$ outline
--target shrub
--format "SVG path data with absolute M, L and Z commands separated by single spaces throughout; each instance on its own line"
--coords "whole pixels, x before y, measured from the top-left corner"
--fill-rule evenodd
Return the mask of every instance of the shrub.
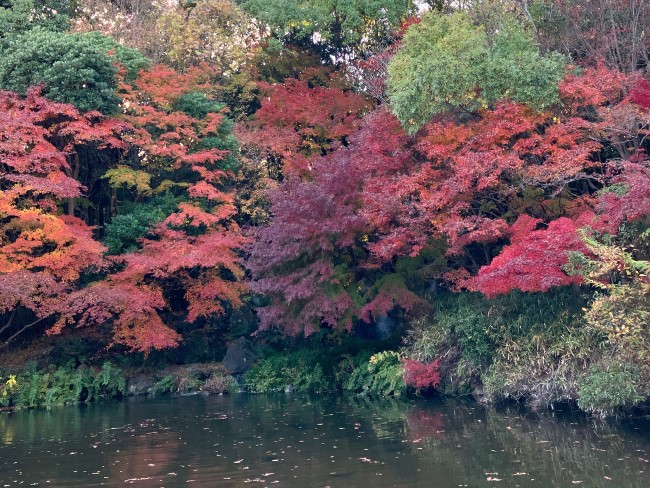
M 585 328 L 581 308 L 588 302 L 588 294 L 576 289 L 559 288 L 543 293 L 514 292 L 491 300 L 474 293 L 440 295 L 435 304 L 435 315 L 412 322 L 407 340 L 406 357 L 426 363 L 440 357 L 441 389 L 452 394 L 465 394 L 481 388 L 488 400 L 512 399 L 523 400 L 535 407 L 543 407 L 554 402 L 574 400 L 577 394 L 577 380 L 587 368 L 593 355 L 593 339 Z
M 588 374 L 580 381 L 579 388 L 578 404 L 584 411 L 595 413 L 601 416 L 606 416 L 614 414 L 622 408 L 634 406 L 643 401 L 645 397 L 639 385 L 641 375 L 634 365 L 624 364 L 620 366 L 613 366 L 608 369 L 599 369 L 595 367 L 590 368 Z
M 53 406 L 93 401 L 100 399 L 122 398 L 126 391 L 126 381 L 121 370 L 106 361 L 101 369 L 80 367 L 76 369 L 69 366 L 53 367 L 43 370 L 38 370 L 32 365 L 18 375 L 12 375 L 6 380 L 0 379 L 0 402 L 0 406 L 7 406 L 17 408 L 30 408 L 43 406 L 49 409 Z
M 393 112 L 409 132 L 415 132 L 435 115 L 450 109 L 479 110 L 503 99 L 524 103 L 536 109 L 542 109 L 555 103 L 559 100 L 557 85 L 564 73 L 564 60 L 558 53 L 549 53 L 543 56 L 532 38 L 512 17 L 504 16 L 498 28 L 489 34 L 483 26 L 474 25 L 469 16 L 462 11 L 450 15 L 431 13 L 424 15 L 421 22 L 410 27 L 404 38 L 402 47 L 389 63 L 387 85 Z
M 204 383 L 195 375 L 191 374 L 180 376 L 177 380 L 177 391 L 182 394 L 186 393 L 195 392 L 199 391 Z
M 178 391 L 177 382 L 176 378 L 171 374 L 166 376 L 153 385 L 151 390 L 151 394 L 155 396 L 166 394 L 170 394 L 174 393 Z
M 126 392 L 126 380 L 121 370 L 115 367 L 109 362 L 105 362 L 99 372 L 93 378 L 91 391 L 88 399 L 93 400 L 120 397 L 124 396 Z
M 245 382 L 249 390 L 255 392 L 264 392 L 281 391 L 289 387 L 293 388 L 297 391 L 317 393 L 333 390 L 334 386 L 330 375 L 326 375 L 318 351 L 308 350 L 303 350 L 288 354 L 276 354 L 261 360 L 250 370 L 245 374 Z
M 404 380 L 406 384 L 417 389 L 422 389 L 435 388 L 439 386 L 441 379 L 439 370 L 441 361 L 439 359 L 427 364 L 419 361 L 408 359 L 403 359 L 404 375 Z
M 218 394 L 227 393 L 232 390 L 234 385 L 234 381 L 231 376 L 220 373 L 213 373 L 210 377 L 206 379 L 201 388 L 202 391 L 212 394 Z
M 371 356 L 367 368 L 370 375 L 369 382 L 366 386 L 366 392 L 372 394 L 383 396 L 391 396 L 400 397 L 406 393 L 406 384 L 404 380 L 404 372 L 401 355 L 394 351 L 384 351 Z

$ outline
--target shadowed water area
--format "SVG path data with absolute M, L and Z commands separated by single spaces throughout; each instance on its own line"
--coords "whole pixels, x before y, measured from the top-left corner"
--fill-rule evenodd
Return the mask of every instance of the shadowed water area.
M 0 415 L 0 487 L 25 486 L 72 487 L 92 486 L 195 487 L 285 486 L 298 487 L 451 487 L 503 486 L 648 488 L 650 482 L 650 425 L 648 421 L 613 424 L 594 423 L 579 415 L 532 414 L 454 402 L 369 400 L 353 397 L 311 398 L 291 395 L 235 395 L 227 396 L 139 399 L 113 403 Z

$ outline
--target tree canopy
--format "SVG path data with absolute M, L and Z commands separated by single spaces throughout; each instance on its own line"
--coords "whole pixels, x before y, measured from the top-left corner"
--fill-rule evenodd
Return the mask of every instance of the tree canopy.
M 100 0 L 60 1 L 0 0 L 0 351 L 24 347 L 43 334 L 78 337 L 91 330 L 104 355 L 174 355 L 174 361 L 221 360 L 229 341 L 253 335 L 261 351 L 318 342 L 338 350 L 345 337 L 388 337 L 402 345 L 353 367 L 359 378 L 389 374 L 419 390 L 484 388 L 492 398 L 534 396 L 542 403 L 576 398 L 593 411 L 597 382 L 618 367 L 637 372 L 634 400 L 622 399 L 616 405 L 635 403 L 650 390 L 650 331 L 638 325 L 648 318 L 650 139 L 649 24 L 641 0 L 427 2 L 360 0 L 208 0 L 171 3 Z
M 476 25 L 466 13 L 460 12 L 449 15 L 434 12 L 423 16 L 422 20 L 409 28 L 398 51 L 389 63 L 387 83 L 391 109 L 410 132 L 416 131 L 435 115 L 449 110 L 460 109 L 471 112 L 484 108 L 504 99 L 524 103 L 536 109 L 545 109 L 558 101 L 557 85 L 564 73 L 564 60 L 559 54 L 551 53 L 543 56 L 530 35 L 513 19 L 506 18 L 489 37 L 484 26 Z
M 0 87 L 6 90 L 12 90 L 23 94 L 31 86 L 43 84 L 45 94 L 52 100 L 65 103 L 71 103 L 83 111 L 98 110 L 107 114 L 116 112 L 119 100 L 115 92 L 117 85 L 117 70 L 108 54 L 90 38 L 83 35 L 37 29 L 32 30 L 12 38 L 8 45 L 0 51 Z
M 345 49 L 353 48 L 358 51 L 364 45 L 370 47 L 386 41 L 390 34 L 406 17 L 414 8 L 410 0 L 391 0 L 387 2 L 374 0 L 269 0 L 248 0 L 242 5 L 251 15 L 268 24 L 276 36 L 320 47 L 327 55 L 338 56 L 345 54 Z

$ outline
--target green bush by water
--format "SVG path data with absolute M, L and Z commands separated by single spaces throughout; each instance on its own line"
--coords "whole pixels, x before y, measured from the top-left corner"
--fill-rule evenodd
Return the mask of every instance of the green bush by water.
M 579 393 L 578 404 L 584 411 L 610 415 L 615 414 L 623 408 L 637 405 L 646 398 L 647 392 L 642 391 L 640 372 L 631 363 L 622 365 L 615 365 L 607 370 L 602 370 L 595 367 L 590 368 L 589 372 L 579 383 Z
M 51 408 L 52 406 L 94 401 L 101 399 L 121 398 L 126 392 L 126 381 L 121 371 L 110 363 L 106 361 L 101 368 L 75 368 L 67 366 L 63 366 L 56 368 L 52 367 L 42 370 L 37 370 L 33 365 L 17 375 L 4 375 L 0 373 L 0 406 L 18 409 L 40 407 Z
M 335 389 L 332 379 L 332 375 L 324 373 L 324 366 L 330 371 L 328 357 L 324 358 L 319 350 L 303 349 L 289 354 L 277 353 L 261 360 L 250 370 L 245 374 L 245 384 L 250 391 L 260 393 L 264 392 L 283 391 L 287 389 L 292 389 L 298 391 L 314 393 L 324 393 Z
M 261 393 L 280 391 L 296 391 L 321 394 L 338 391 L 348 391 L 376 396 L 401 396 L 406 392 L 400 356 L 396 351 L 386 351 L 373 354 L 371 350 L 366 349 L 358 351 L 343 352 L 334 348 L 315 348 L 313 349 L 301 349 L 291 352 L 275 353 L 261 360 L 245 374 L 244 381 L 246 387 L 249 391 Z

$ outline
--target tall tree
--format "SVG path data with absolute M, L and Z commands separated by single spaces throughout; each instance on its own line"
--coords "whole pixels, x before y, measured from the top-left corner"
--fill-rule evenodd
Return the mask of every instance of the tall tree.
M 0 141 L 0 184 L 3 190 L 0 194 L 0 269 L 3 290 L 0 311 L 4 314 L 11 313 L 7 323 L 1 327 L 6 344 L 27 328 L 43 320 L 58 317 L 65 309 L 69 293 L 76 289 L 85 273 L 102 267 L 104 247 L 92 237 L 93 229 L 72 214 L 63 215 L 58 211 L 62 205 L 80 196 L 84 189 L 74 176 L 75 147 L 95 143 L 98 151 L 107 148 L 123 149 L 126 145 L 120 138 L 126 126 L 95 113 L 81 114 L 71 105 L 54 103 L 42 97 L 38 89 L 30 89 L 24 99 L 11 92 L 0 92 L 0 131 L 5 135 Z M 16 309 L 28 309 L 33 315 L 25 323 L 11 322 Z
M 558 101 L 557 85 L 564 73 L 564 60 L 556 52 L 541 56 L 538 47 L 515 19 L 503 18 L 501 24 L 489 39 L 484 26 L 474 24 L 466 13 L 459 12 L 449 15 L 432 12 L 424 16 L 421 22 L 411 26 L 405 35 L 401 47 L 389 64 L 387 83 L 391 109 L 410 132 L 416 131 L 438 113 L 459 109 L 470 113 L 505 99 L 523 103 L 537 109 L 549 107 Z
M 345 0 L 248 0 L 242 5 L 252 16 L 268 24 L 278 38 L 313 46 L 327 57 L 331 56 L 335 62 L 352 51 L 359 51 L 384 42 L 391 33 L 412 11 L 413 5 L 410 0 L 391 0 L 387 2 L 378 2 L 374 0 L 359 0 L 352 2 Z

